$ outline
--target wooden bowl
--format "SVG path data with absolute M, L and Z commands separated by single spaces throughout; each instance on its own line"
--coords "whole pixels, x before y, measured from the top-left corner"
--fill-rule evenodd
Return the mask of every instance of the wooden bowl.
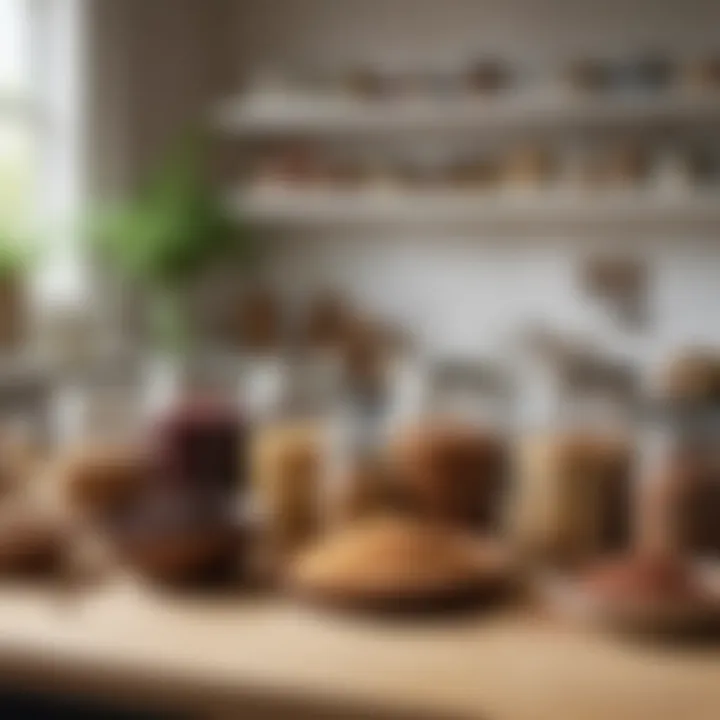
M 241 539 L 241 533 L 233 526 L 189 525 L 170 529 L 149 529 L 144 532 L 129 534 L 117 539 L 117 553 L 123 564 L 145 579 L 157 584 L 174 586 L 203 584 L 209 582 L 229 579 L 237 568 Z
M 663 568 L 648 570 L 648 561 L 637 557 L 629 556 L 594 566 L 578 578 L 556 577 L 546 582 L 546 596 L 552 606 L 565 617 L 603 629 L 662 638 L 674 638 L 713 634 L 720 630 L 720 565 L 694 561 L 683 562 Z

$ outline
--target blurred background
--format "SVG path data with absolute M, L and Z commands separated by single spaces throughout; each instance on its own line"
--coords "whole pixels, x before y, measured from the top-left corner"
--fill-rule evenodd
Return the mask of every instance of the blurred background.
M 0 576 L 31 575 L 127 572 L 166 587 L 230 571 L 270 590 L 359 605 L 428 603 L 521 576 L 529 585 L 548 568 L 584 591 L 615 625 L 684 626 L 720 616 L 716 561 L 720 552 L 720 323 L 720 4 L 711 0 L 111 0 L 0 0 Z M 698 707 L 709 718 L 718 707 L 705 665 L 664 707 L 685 710 L 688 688 L 698 688 Z M 222 641 L 221 621 L 196 659 L 182 642 L 174 661 L 210 663 Z M 649 662 L 640 660 L 634 719 L 649 716 Z M 128 641 L 107 621 L 106 649 L 141 640 L 146 628 L 131 614 Z M 165 639 L 196 624 L 172 623 L 161 603 L 148 612 Z M 75 558 L 88 539 L 103 545 L 102 562 Z M 472 705 L 472 683 L 449 683 L 447 694 Z M 594 569 L 593 562 L 620 553 L 620 567 Z M 68 628 L 50 623 L 37 647 Z M 482 563 L 462 542 L 482 543 Z M 712 559 L 713 582 L 695 565 Z M 594 668 L 583 644 L 578 667 Z M 521 644 L 533 633 L 523 627 L 512 637 Z

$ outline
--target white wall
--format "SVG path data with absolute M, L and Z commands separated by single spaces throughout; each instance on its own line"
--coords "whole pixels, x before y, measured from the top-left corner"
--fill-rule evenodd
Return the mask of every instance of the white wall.
M 556 232 L 545 236 L 497 237 L 488 232 L 459 236 L 446 228 L 403 234 L 375 229 L 364 236 L 337 231 L 320 236 L 293 234 L 273 239 L 273 274 L 285 287 L 306 288 L 324 284 L 341 284 L 372 307 L 407 321 L 435 348 L 467 351 L 488 349 L 534 319 L 601 333 L 611 345 L 652 357 L 679 343 L 707 341 L 720 343 L 720 325 L 714 318 L 720 307 L 720 239 L 671 231 L 653 238 L 589 236 L 567 237 Z M 366 65 L 395 68 L 461 67 L 476 57 L 497 54 L 520 64 L 529 75 L 568 58 L 590 55 L 628 55 L 643 51 L 665 50 L 680 57 L 720 46 L 720 2 L 693 0 L 689 2 L 560 0 L 259 0 L 235 4 L 233 53 L 237 82 L 254 71 L 271 69 L 301 73 L 312 68 Z M 576 259 L 613 241 L 651 260 L 652 328 L 646 337 L 628 337 L 579 294 L 574 275 Z
M 216 0 L 127 0 L 93 3 L 93 101 L 91 190 L 107 194 L 130 185 L 167 139 L 206 113 L 211 102 L 240 84 L 246 74 L 269 68 L 301 72 L 315 68 L 366 65 L 417 68 L 461 67 L 476 57 L 497 54 L 519 63 L 530 75 L 565 58 L 586 55 L 619 55 L 663 49 L 681 56 L 720 46 L 720 3 L 710 0 L 605 0 Z M 323 234 L 288 233 L 265 238 L 271 251 L 270 273 L 291 293 L 323 285 L 341 285 L 371 307 L 408 323 L 434 348 L 470 351 L 491 349 L 522 326 L 535 320 L 600 331 L 609 343 L 639 354 L 657 355 L 677 343 L 720 340 L 720 325 L 713 316 L 720 305 L 720 246 L 716 237 L 695 237 L 674 231 L 648 238 L 592 236 L 556 230 L 501 237 L 489 231 L 461 234 L 443 227 L 403 233 L 376 227 L 365 235 L 340 230 Z M 580 296 L 574 279 L 575 260 L 595 247 L 605 248 L 610 243 L 632 248 L 652 260 L 652 332 L 645 338 L 629 338 L 613 330 L 605 316 Z

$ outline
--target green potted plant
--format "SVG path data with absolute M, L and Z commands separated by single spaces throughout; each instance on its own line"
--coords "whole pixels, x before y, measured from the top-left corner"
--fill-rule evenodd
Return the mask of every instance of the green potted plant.
M 95 244 L 111 267 L 143 294 L 153 354 L 171 362 L 175 369 L 187 374 L 199 350 L 196 324 L 193 319 L 193 298 L 200 282 L 211 268 L 232 259 L 243 262 L 250 258 L 253 250 L 250 236 L 224 206 L 206 177 L 204 165 L 204 145 L 202 137 L 194 136 L 174 146 L 133 196 L 116 209 L 105 215 L 92 234 Z

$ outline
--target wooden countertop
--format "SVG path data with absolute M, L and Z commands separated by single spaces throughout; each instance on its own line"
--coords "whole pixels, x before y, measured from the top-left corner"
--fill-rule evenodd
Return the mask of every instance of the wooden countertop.
M 677 650 L 557 627 L 548 620 L 515 611 L 423 624 L 387 624 L 314 614 L 279 600 L 255 597 L 163 596 L 124 582 L 85 592 L 13 587 L 0 589 L 0 679 L 40 691 L 80 692 L 90 696 L 120 698 L 145 705 L 187 710 L 209 716 L 278 717 L 426 717 L 447 718 L 476 717 L 492 720 L 718 720 L 720 716 L 720 646 Z

